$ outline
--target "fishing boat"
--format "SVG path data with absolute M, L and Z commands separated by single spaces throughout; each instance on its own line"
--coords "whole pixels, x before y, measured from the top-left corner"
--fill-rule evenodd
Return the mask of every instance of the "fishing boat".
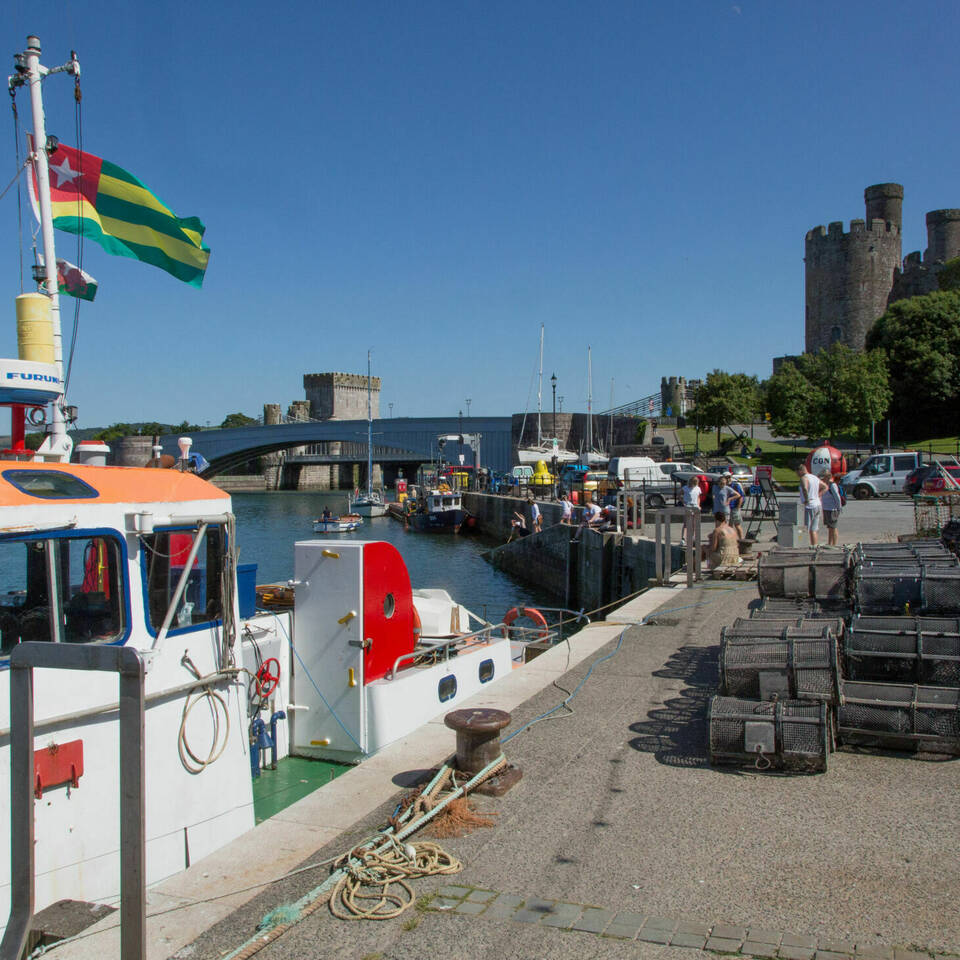
M 351 532 L 357 529 L 362 525 L 363 517 L 356 513 L 350 513 L 337 516 L 322 516 L 314 520 L 314 533 L 342 533 Z
M 372 483 L 373 470 L 372 419 L 371 357 L 371 353 L 368 349 L 368 375 L 367 379 L 368 395 L 367 482 L 365 494 L 355 496 L 349 503 L 348 511 L 366 517 L 377 517 L 385 515 L 387 511 L 387 507 L 380 492 L 373 490 Z
M 458 534 L 464 526 L 469 516 L 463 506 L 462 495 L 459 491 L 451 490 L 445 483 L 437 487 L 418 487 L 418 495 L 413 508 L 408 511 L 405 518 L 412 530 L 421 532 Z
M 34 912 L 62 899 L 115 904 L 122 893 L 124 923 L 142 911 L 144 888 L 189 866 L 255 826 L 252 786 L 264 751 L 358 763 L 511 672 L 511 631 L 477 618 L 442 590 L 413 591 L 403 559 L 390 543 L 307 540 L 294 545 L 294 579 L 260 591 L 275 609 L 257 610 L 253 577 L 238 581 L 238 534 L 230 496 L 191 471 L 190 440 L 183 438 L 180 458 L 170 469 L 107 467 L 96 460 L 73 464 L 64 416 L 64 381 L 46 151 L 31 155 L 38 183 L 46 272 L 42 291 L 17 297 L 18 329 L 44 333 L 44 337 L 21 337 L 19 358 L 0 360 L 0 404 L 10 408 L 12 443 L 0 471 L 0 792 L 10 798 L 10 831 L 0 830 L 0 955 L 19 958 L 28 944 Z M 63 68 L 41 68 L 39 39 L 31 37 L 17 67 L 32 90 L 35 143 L 47 144 L 40 93 L 40 76 L 80 71 L 75 57 Z M 49 412 L 47 439 L 35 455 L 24 446 L 25 411 Z
M 522 465 L 533 465 L 540 461 L 551 462 L 554 458 L 558 463 L 575 462 L 579 459 L 578 453 L 567 449 L 561 446 L 557 437 L 544 437 L 542 430 L 542 393 L 544 325 L 541 324 L 539 344 L 539 362 L 537 404 L 537 444 L 519 447 L 517 453 L 518 463 Z M 525 416 L 521 431 L 521 440 L 525 429 Z M 553 423 L 554 433 L 557 425 Z

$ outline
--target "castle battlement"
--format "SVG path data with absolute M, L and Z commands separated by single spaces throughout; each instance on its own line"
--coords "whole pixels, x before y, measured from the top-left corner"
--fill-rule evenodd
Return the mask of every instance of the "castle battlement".
M 848 240 L 852 237 L 857 237 L 862 239 L 891 238 L 900 238 L 900 226 L 890 221 L 875 219 L 868 225 L 864 219 L 851 219 L 849 232 L 845 232 L 843 221 L 830 222 L 826 228 L 822 225 L 813 228 L 806 233 L 805 239 L 807 243 L 834 242 Z
M 303 377 L 304 389 L 315 388 L 323 386 L 361 387 L 366 391 L 367 385 L 367 376 L 338 372 L 307 374 Z M 379 377 L 370 377 L 371 391 L 380 391 L 381 381 Z

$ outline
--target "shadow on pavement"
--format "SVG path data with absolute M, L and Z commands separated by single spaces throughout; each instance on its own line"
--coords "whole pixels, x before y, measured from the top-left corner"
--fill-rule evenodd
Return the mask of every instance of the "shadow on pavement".
M 654 672 L 653 676 L 682 680 L 687 685 L 678 695 L 651 709 L 647 715 L 649 719 L 631 724 L 629 729 L 637 735 L 629 741 L 631 747 L 638 751 L 652 753 L 657 761 L 665 765 L 695 768 L 708 767 L 706 709 L 709 698 L 716 693 L 718 682 L 718 646 L 705 647 L 685 646 L 675 652 L 664 667 Z

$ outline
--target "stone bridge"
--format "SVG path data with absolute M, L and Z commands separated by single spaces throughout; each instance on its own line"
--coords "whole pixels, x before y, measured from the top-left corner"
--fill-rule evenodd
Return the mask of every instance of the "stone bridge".
M 368 425 L 366 420 L 298 421 L 273 425 L 254 425 L 240 428 L 205 430 L 192 435 L 192 451 L 202 454 L 211 466 L 202 476 L 209 478 L 257 457 L 276 452 L 321 443 L 341 442 L 349 445 L 349 453 L 320 455 L 309 458 L 316 463 L 366 460 L 366 441 Z M 384 418 L 373 420 L 374 463 L 397 463 L 428 462 L 437 457 L 437 436 L 464 433 L 481 434 L 480 464 L 497 472 L 508 472 L 513 464 L 510 417 L 429 417 L 425 418 Z M 177 435 L 163 435 L 161 441 L 164 453 L 178 456 Z M 464 445 L 465 463 L 472 464 L 474 460 L 471 450 Z M 459 451 L 447 447 L 445 459 L 450 460 Z M 362 445 L 362 454 L 358 456 L 358 444 Z

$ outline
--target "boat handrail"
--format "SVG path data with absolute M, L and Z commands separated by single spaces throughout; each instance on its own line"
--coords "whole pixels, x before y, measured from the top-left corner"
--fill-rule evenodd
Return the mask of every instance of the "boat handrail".
M 443 650 L 444 654 L 444 661 L 449 660 L 449 653 L 452 646 L 476 639 L 490 639 L 495 631 L 502 630 L 505 637 L 507 628 L 505 624 L 501 623 L 497 625 L 486 625 L 479 630 L 471 633 L 459 635 L 436 644 L 432 644 L 430 650 L 426 652 L 433 653 Z M 391 669 L 384 678 L 391 681 L 395 679 L 400 663 L 406 660 L 415 658 L 422 655 L 425 651 L 420 649 L 397 657 Z

